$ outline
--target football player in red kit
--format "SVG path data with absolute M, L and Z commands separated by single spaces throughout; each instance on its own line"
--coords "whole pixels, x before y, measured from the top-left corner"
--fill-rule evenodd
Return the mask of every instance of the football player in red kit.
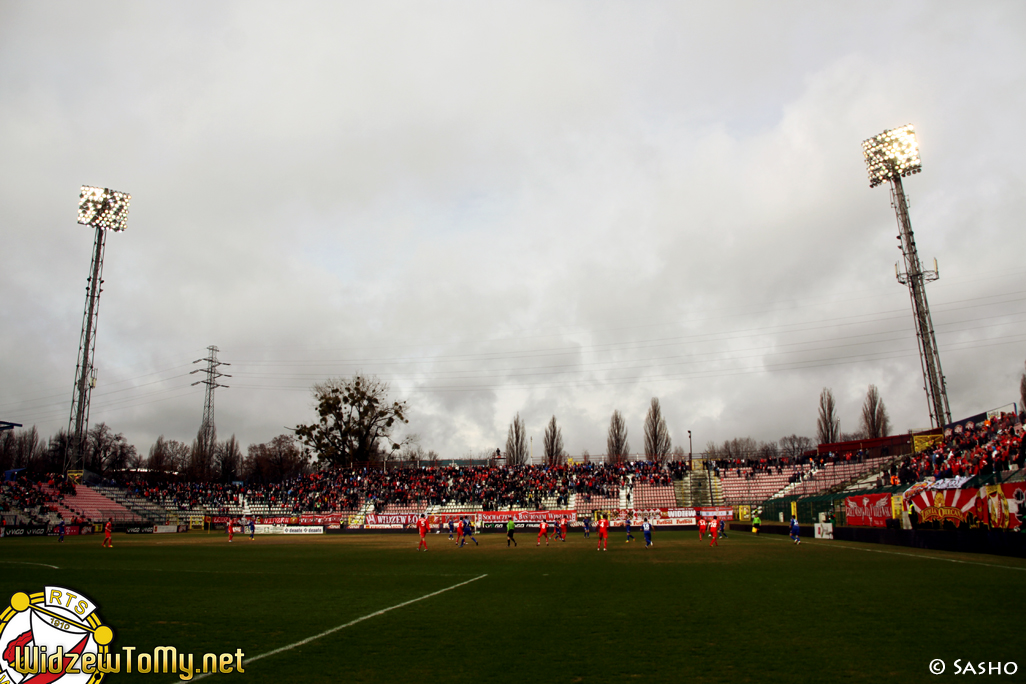
M 564 542 L 566 541 L 567 530 L 568 522 L 565 516 L 561 519 L 559 528 L 560 532 L 560 540 Z
M 112 542 L 111 538 L 112 530 L 112 518 L 113 517 L 109 518 L 104 527 L 105 537 L 101 547 L 108 547 L 112 548 Z
M 719 530 L 718 521 L 714 519 L 709 526 L 710 535 L 711 535 L 710 547 L 714 546 L 718 546 L 718 542 Z
M 421 514 L 417 522 L 417 527 L 420 537 L 420 541 L 418 545 L 418 551 L 423 550 L 427 551 L 426 535 L 428 532 L 428 522 L 426 519 L 424 514 Z
M 597 525 L 598 531 L 598 537 L 599 537 L 597 550 L 607 550 L 608 536 L 609 524 L 608 515 L 600 517 Z
M 546 540 L 546 546 L 549 546 L 548 525 L 547 521 L 544 520 L 540 521 L 539 532 L 537 540 L 536 546 L 540 546 L 541 539 L 544 536 Z
M 706 521 L 704 517 L 700 517 L 698 522 L 699 532 L 699 536 L 700 540 L 704 540 L 704 535 L 706 531 L 707 525 Z
M 229 518 L 227 526 L 229 540 L 227 541 L 232 542 L 234 533 L 234 525 L 235 521 L 233 519 Z

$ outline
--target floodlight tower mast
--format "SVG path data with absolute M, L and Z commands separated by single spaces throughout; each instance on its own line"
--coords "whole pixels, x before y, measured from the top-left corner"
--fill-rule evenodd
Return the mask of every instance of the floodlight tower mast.
M 130 199 L 129 194 L 103 188 L 82 186 L 80 192 L 78 223 L 96 228 L 86 296 L 68 433 L 69 442 L 66 448 L 64 471 L 81 466 L 84 455 L 85 437 L 88 425 L 91 391 L 96 386 L 95 348 L 99 301 L 102 290 L 102 275 L 106 230 L 118 232 L 125 230 Z
M 914 127 L 910 124 L 900 128 L 889 130 L 863 142 L 863 149 L 869 173 L 871 187 L 875 187 L 887 179 L 891 189 L 891 202 L 895 211 L 900 231 L 898 238 L 904 259 L 905 271 L 896 273 L 898 281 L 908 287 L 914 313 L 920 357 L 932 426 L 941 427 L 951 422 L 946 385 L 924 285 L 940 278 L 936 263 L 933 271 L 924 269 L 919 259 L 909 216 L 909 208 L 902 184 L 902 177 L 921 172 L 921 164 Z
M 206 378 L 192 383 L 192 387 L 201 383 L 206 385 L 204 408 L 199 437 L 201 446 L 207 454 L 212 454 L 216 441 L 216 430 L 214 418 L 214 392 L 217 387 L 229 388 L 228 386 L 217 382 L 220 377 L 232 377 L 217 370 L 221 366 L 227 366 L 232 364 L 218 361 L 217 357 L 218 347 L 212 345 L 207 347 L 208 354 L 206 358 L 197 359 L 194 363 L 207 362 L 207 367 L 194 370 L 189 373 L 206 372 Z

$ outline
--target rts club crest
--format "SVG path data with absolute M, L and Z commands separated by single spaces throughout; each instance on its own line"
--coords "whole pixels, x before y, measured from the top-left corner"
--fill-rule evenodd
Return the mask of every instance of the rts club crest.
M 45 591 L 29 595 L 20 591 L 11 597 L 10 606 L 0 614 L 0 684 L 50 684 L 58 681 L 62 684 L 98 684 L 109 667 L 109 645 L 113 639 L 113 630 L 101 623 L 94 603 L 79 592 L 56 586 L 46 586 Z

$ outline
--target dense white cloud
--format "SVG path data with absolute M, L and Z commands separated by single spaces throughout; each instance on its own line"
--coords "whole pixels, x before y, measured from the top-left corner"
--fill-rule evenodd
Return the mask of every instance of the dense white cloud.
M 1023 289 L 1023 115 L 1026 111 L 1026 10 L 1016 3 L 725 4 L 277 4 L 6 4 L 0 24 L 0 222 L 6 259 L 0 274 L 0 419 L 38 425 L 47 434 L 67 423 L 91 232 L 73 222 L 79 184 L 103 185 L 134 194 L 127 232 L 109 237 L 97 351 L 100 379 L 91 411 L 145 450 L 158 434 L 188 440 L 198 430 L 203 394 L 187 375 L 208 344 L 217 344 L 234 377 L 217 396 L 218 431 L 255 443 L 312 417 L 308 386 L 330 375 L 374 372 L 411 404 L 411 423 L 424 446 L 455 457 L 501 446 L 516 411 L 539 438 L 549 415 L 558 416 L 570 451 L 602 453 L 610 412 L 624 411 L 637 450 L 648 398 L 658 395 L 676 441 L 693 429 L 697 446 L 732 437 L 813 434 L 820 388 L 833 387 L 845 430 L 854 429 L 867 385 L 878 385 L 898 430 L 929 425 L 907 292 L 893 280 L 897 232 L 886 188 L 869 189 L 859 143 L 888 127 L 916 124 L 925 170 L 907 183 L 920 253 L 940 260 L 942 279 L 929 289 L 954 415 L 965 415 L 1015 400 L 1026 329 Z

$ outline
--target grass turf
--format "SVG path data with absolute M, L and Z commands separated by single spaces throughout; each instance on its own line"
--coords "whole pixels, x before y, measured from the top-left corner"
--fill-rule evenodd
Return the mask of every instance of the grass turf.
M 222 535 L 115 536 L 115 549 L 100 549 L 100 538 L 0 540 L 0 596 L 39 591 L 48 583 L 80 591 L 98 603 L 100 617 L 116 631 L 115 649 L 129 644 L 145 651 L 164 644 L 197 654 L 241 650 L 252 658 L 372 613 L 483 575 L 487 577 L 361 622 L 304 645 L 258 660 L 239 673 L 208 678 L 249 682 L 804 682 L 935 681 L 951 676 L 954 661 L 1022 661 L 1018 679 L 1026 675 L 1021 592 L 1026 562 L 1016 559 L 809 540 L 796 548 L 784 537 L 736 533 L 711 550 L 694 532 L 657 532 L 652 550 L 613 532 L 608 553 L 595 551 L 596 539 L 577 535 L 538 549 L 532 536 L 520 534 L 518 549 L 506 549 L 504 534 L 480 534 L 481 546 L 455 549 L 444 535 L 429 535 L 429 552 L 417 553 L 415 534 L 341 535 L 318 537 L 239 537 L 230 545 Z M 176 681 L 175 676 L 119 674 L 109 681 Z M 935 657 L 947 660 L 947 674 L 937 678 L 926 669 Z

